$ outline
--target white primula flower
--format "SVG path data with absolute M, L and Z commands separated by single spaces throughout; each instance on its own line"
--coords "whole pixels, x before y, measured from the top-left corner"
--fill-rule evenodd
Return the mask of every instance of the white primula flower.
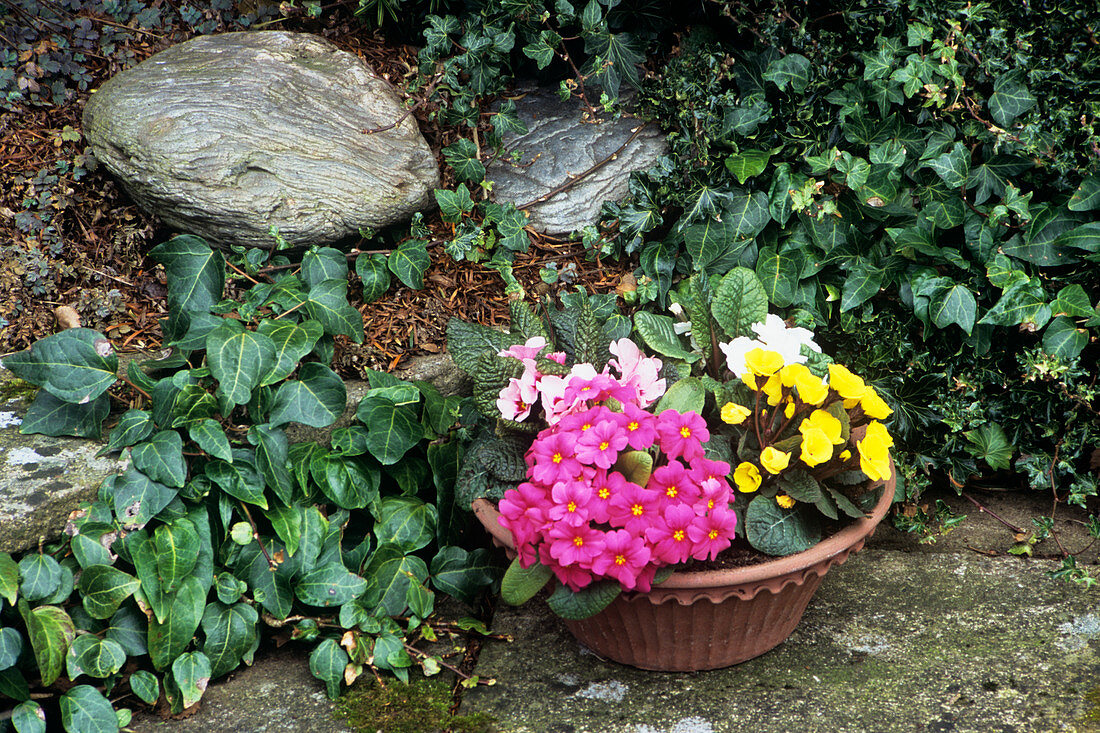
M 728 368 L 739 378 L 748 371 L 745 359 L 748 352 L 754 348 L 764 346 L 761 342 L 741 336 L 728 343 L 720 343 L 719 348 L 726 356 Z
M 726 356 L 729 369 L 739 378 L 748 371 L 745 361 L 746 354 L 754 348 L 761 348 L 779 353 L 784 359 L 785 364 L 804 363 L 808 360 L 802 353 L 802 346 L 819 353 L 821 349 L 813 340 L 813 332 L 803 328 L 788 328 L 783 320 L 778 315 L 768 314 L 765 322 L 751 325 L 752 330 L 758 335 L 759 339 L 752 339 L 742 336 L 718 346 Z

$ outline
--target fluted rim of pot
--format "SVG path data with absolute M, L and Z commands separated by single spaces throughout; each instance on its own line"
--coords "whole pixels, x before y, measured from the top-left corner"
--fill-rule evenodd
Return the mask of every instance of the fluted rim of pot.
M 835 562 L 843 563 L 851 551 L 858 550 L 890 510 L 896 489 L 896 469 L 891 459 L 891 475 L 887 481 L 872 483 L 871 490 L 882 484 L 883 490 L 871 514 L 855 521 L 808 549 L 791 555 L 779 557 L 751 566 L 703 571 L 676 571 L 658 585 L 652 591 L 667 591 L 679 589 L 699 589 L 767 582 L 780 576 L 793 575 L 817 569 L 824 562 L 826 570 Z M 481 497 L 472 503 L 472 509 L 490 534 L 503 546 L 514 550 L 515 546 L 511 532 L 499 524 L 499 513 L 490 501 Z M 816 574 L 822 574 L 825 570 L 817 570 Z

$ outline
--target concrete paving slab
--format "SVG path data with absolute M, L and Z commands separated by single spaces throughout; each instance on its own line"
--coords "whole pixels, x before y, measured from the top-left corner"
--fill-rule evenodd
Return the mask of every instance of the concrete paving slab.
M 579 645 L 540 600 L 517 609 L 504 606 L 498 609 L 492 630 L 513 635 L 515 642 L 486 644 L 479 659 L 477 674 L 496 678 L 497 685 L 467 691 L 460 712 L 494 715 L 500 733 L 730 733 L 735 732 L 862 733 L 881 731 L 934 731 L 1023 733 L 1027 731 L 1100 731 L 1100 588 L 1086 589 L 1047 577 L 1059 562 L 979 555 L 868 549 L 828 575 L 792 638 L 768 654 L 732 668 L 700 673 L 649 673 L 600 659 Z

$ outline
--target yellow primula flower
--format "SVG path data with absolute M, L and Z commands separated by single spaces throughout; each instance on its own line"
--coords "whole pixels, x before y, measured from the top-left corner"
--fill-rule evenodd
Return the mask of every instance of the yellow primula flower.
M 872 481 L 888 480 L 891 475 L 891 466 L 889 448 L 893 445 L 893 441 L 882 423 L 875 421 L 868 425 L 864 438 L 857 442 L 857 449 L 860 456 L 860 468 Z
M 863 379 L 856 375 L 840 364 L 830 364 L 828 368 L 830 376 L 830 387 L 846 400 L 860 400 L 868 388 Z
M 873 388 L 868 387 L 866 394 L 860 399 L 859 403 L 867 416 L 878 420 L 885 419 L 894 412 L 881 397 L 877 393 Z
M 756 375 L 770 377 L 782 368 L 785 362 L 783 356 L 778 352 L 767 350 L 758 347 L 751 350 L 746 354 L 745 359 L 746 366 Z
M 842 451 L 839 455 L 840 460 L 847 462 L 852 456 L 851 451 L 846 449 L 846 450 Z
M 790 509 L 796 504 L 796 500 L 788 495 L 781 493 L 776 495 L 776 501 L 779 506 L 786 509 Z
M 796 405 L 792 402 L 789 402 L 784 408 L 784 415 L 786 419 L 791 419 L 795 413 L 796 409 Z
M 777 406 L 782 401 L 783 385 L 778 375 L 771 375 L 760 390 L 767 396 L 767 402 L 769 406 Z
M 761 464 L 769 473 L 777 475 L 782 471 L 788 468 L 791 456 L 790 453 L 779 450 L 772 446 L 768 446 L 760 453 L 760 460 Z
M 751 493 L 756 491 L 761 484 L 762 480 L 761 475 L 757 466 L 750 462 L 742 462 L 737 467 L 734 473 L 734 481 L 739 490 L 744 493 Z
M 738 425 L 744 422 L 752 412 L 749 408 L 743 406 L 732 402 L 728 402 L 722 407 L 720 415 L 722 421 L 731 425 Z
M 824 431 L 817 427 L 810 426 L 804 430 L 800 429 L 803 438 L 800 447 L 801 453 L 800 458 L 806 465 L 813 467 L 825 462 L 832 457 L 833 445 L 829 438 Z
M 795 382 L 798 392 L 799 398 L 805 403 L 817 406 L 823 404 L 827 397 L 829 388 L 827 384 L 820 378 L 807 371 L 806 374 L 798 377 Z
M 813 411 L 808 418 L 804 419 L 799 427 L 799 431 L 804 434 L 806 430 L 814 428 L 819 429 L 826 435 L 832 445 L 839 445 L 845 442 L 842 436 L 842 425 L 840 420 L 827 411 L 818 409 Z
M 784 387 L 790 388 L 796 385 L 799 379 L 813 375 L 805 365 L 800 363 L 788 364 L 782 367 L 779 373 L 780 378 Z

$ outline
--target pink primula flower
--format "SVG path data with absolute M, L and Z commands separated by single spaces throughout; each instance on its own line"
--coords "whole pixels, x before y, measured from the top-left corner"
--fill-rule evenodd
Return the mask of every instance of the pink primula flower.
M 567 481 L 554 484 L 551 494 L 552 503 L 547 513 L 548 518 L 554 522 L 563 521 L 571 525 L 579 525 L 587 523 L 590 517 L 588 506 L 593 493 L 591 485 L 582 481 Z
M 642 487 L 632 482 L 625 482 L 621 489 L 611 497 L 609 509 L 610 523 L 616 527 L 623 528 L 635 535 L 643 534 L 645 529 L 660 520 L 660 503 L 662 495 L 654 490 Z
M 731 510 L 725 507 L 717 507 L 705 516 L 698 517 L 688 528 L 688 536 L 693 545 L 692 557 L 698 560 L 713 559 L 721 552 L 730 546 L 736 525 L 736 514 Z
M 709 441 L 709 431 L 703 418 L 696 412 L 681 413 L 673 409 L 666 409 L 657 416 L 656 430 L 660 441 L 660 449 L 671 458 L 684 458 L 690 462 L 705 456 L 702 443 Z
M 656 439 L 656 416 L 640 408 L 630 404 L 623 404 L 622 421 L 629 446 L 635 450 L 643 450 L 650 447 Z
M 550 546 L 549 550 L 550 556 L 564 566 L 579 565 L 590 569 L 592 560 L 604 550 L 603 532 L 587 525 L 556 524 L 552 526 L 547 535 Z
M 691 478 L 689 473 L 681 462 L 677 460 L 672 460 L 667 464 L 657 468 L 652 473 L 648 487 L 660 493 L 662 505 L 666 507 L 675 504 L 686 504 L 693 505 L 700 495 L 700 488 Z
M 592 521 L 601 524 L 609 523 L 611 500 L 623 490 L 628 483 L 621 473 L 615 471 L 597 470 L 592 480 L 593 493 L 589 503 L 589 510 Z
M 646 540 L 652 545 L 655 557 L 664 564 L 675 564 L 685 561 L 691 556 L 692 544 L 689 537 L 688 530 L 695 520 L 696 515 L 691 505 L 683 504 L 667 505 L 663 511 L 662 520 L 645 530 Z
M 613 578 L 619 582 L 625 590 L 633 590 L 639 574 L 650 561 L 651 551 L 642 538 L 633 535 L 624 529 L 605 533 L 603 552 L 592 560 L 592 571 L 595 575 Z
M 505 420 L 522 421 L 530 415 L 531 409 L 538 399 L 538 374 L 533 365 L 528 363 L 520 379 L 510 378 L 508 386 L 501 390 L 499 398 L 496 403 L 498 409 Z
M 535 459 L 534 465 L 528 473 L 535 482 L 550 486 L 560 481 L 571 481 L 581 473 L 581 465 L 575 456 L 576 436 L 571 433 L 552 433 L 535 441 L 531 449 Z
M 551 561 L 549 566 L 559 581 L 569 587 L 574 591 L 578 591 L 592 582 L 593 576 L 589 570 L 578 565 L 563 566 Z
M 626 434 L 619 427 L 616 421 L 608 419 L 600 421 L 578 438 L 575 449 L 577 460 L 583 464 L 594 465 L 599 468 L 607 469 L 611 467 L 618 458 L 618 453 L 627 446 L 628 439 Z

